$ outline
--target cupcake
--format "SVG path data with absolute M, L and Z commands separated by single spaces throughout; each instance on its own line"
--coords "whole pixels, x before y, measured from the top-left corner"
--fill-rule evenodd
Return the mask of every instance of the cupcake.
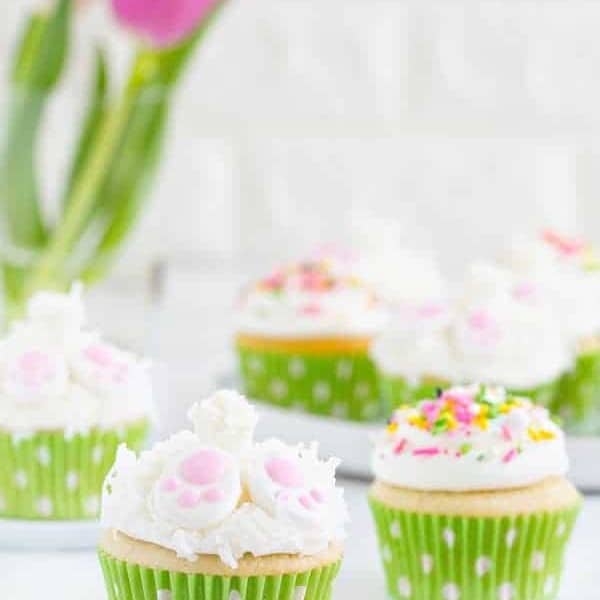
M 281 268 L 249 289 L 242 299 L 238 318 L 236 344 L 245 393 L 254 399 L 281 407 L 295 407 L 310 413 L 361 421 L 380 418 L 384 412 L 378 397 L 375 369 L 367 353 L 374 337 L 385 324 L 385 310 L 371 288 L 353 274 L 353 258 L 342 259 L 327 253 L 308 261 Z
M 404 326 L 405 318 L 398 324 L 392 324 L 373 346 L 372 355 L 380 373 L 382 391 L 395 405 L 430 396 L 434 388 L 474 381 L 506 387 L 513 393 L 530 396 L 538 403 L 546 405 L 553 401 L 562 375 L 570 369 L 572 354 L 567 340 L 550 304 L 541 290 L 532 282 L 514 278 L 508 271 L 486 263 L 477 263 L 471 267 L 464 285 L 452 303 L 422 305 L 408 320 L 412 326 Z
M 335 485 L 336 460 L 319 461 L 316 445 L 289 446 L 276 439 L 254 442 L 253 435 L 257 419 L 253 406 L 235 392 L 221 391 L 188 411 L 195 431 L 182 431 L 138 456 L 124 446 L 120 447 L 114 467 L 105 482 L 102 506 L 102 535 L 99 554 L 110 600 L 177 600 L 294 600 L 330 598 L 333 582 L 341 562 L 346 512 L 342 490 Z
M 563 434 L 544 408 L 523 397 L 512 396 L 503 389 L 474 385 L 452 388 L 431 399 L 421 401 L 412 407 L 400 407 L 392 416 L 386 430 L 376 441 L 373 459 L 375 481 L 370 491 L 370 503 L 375 521 L 390 597 L 418 600 L 529 600 L 536 598 L 557 598 L 566 545 L 580 508 L 581 499 L 574 487 L 564 478 L 568 465 Z
M 569 340 L 576 358 L 574 368 L 563 379 L 553 407 L 564 419 L 569 430 L 584 434 L 600 434 L 600 260 L 590 245 L 580 240 L 564 237 L 553 231 L 545 231 L 537 239 L 517 240 L 512 245 L 507 262 L 517 275 L 527 277 L 534 281 L 554 303 L 556 318 L 560 321 Z
M 148 429 L 151 399 L 151 385 L 147 365 L 102 340 L 98 334 L 83 330 L 84 312 L 79 288 L 75 287 L 70 294 L 39 293 L 30 300 L 24 320 L 15 324 L 0 345 L 0 501 L 0 517 L 18 519 L 74 520 L 97 518 L 103 480 L 114 460 L 118 445 L 123 442 L 137 450 L 142 446 Z

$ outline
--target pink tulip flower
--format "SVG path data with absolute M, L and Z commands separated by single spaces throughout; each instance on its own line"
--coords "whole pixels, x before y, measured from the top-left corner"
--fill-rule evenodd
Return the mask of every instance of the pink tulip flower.
M 201 22 L 221 0 L 112 0 L 112 5 L 114 12 L 121 23 L 136 32 L 154 46 L 161 48 L 175 45 L 183 40 L 195 30 Z

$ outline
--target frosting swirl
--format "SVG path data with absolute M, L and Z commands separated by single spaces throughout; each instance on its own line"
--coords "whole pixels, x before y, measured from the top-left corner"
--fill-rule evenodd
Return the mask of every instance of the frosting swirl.
M 514 389 L 529 389 L 554 380 L 570 367 L 573 359 L 571 348 L 563 330 L 541 288 L 531 281 L 515 277 L 508 271 L 487 263 L 477 263 L 472 266 L 464 285 L 456 300 L 450 303 L 426 303 L 411 312 L 395 312 L 390 324 L 370 349 L 378 368 L 388 375 L 401 376 L 414 384 L 428 375 L 457 383 L 475 381 L 501 385 Z
M 444 491 L 471 491 L 503 489 L 531 485 L 550 476 L 559 476 L 566 473 L 568 465 L 563 433 L 550 417 L 547 410 L 525 398 L 508 395 L 503 388 L 472 385 L 467 387 L 455 387 L 439 394 L 437 398 L 422 401 L 413 407 L 403 406 L 394 412 L 385 431 L 376 440 L 372 463 L 375 475 L 378 480 L 391 485 L 419 490 Z
M 85 318 L 80 286 L 75 286 L 69 295 L 45 292 L 35 295 L 29 302 L 25 319 L 14 324 L 8 335 L 0 344 L 0 428 L 17 432 L 47 431 L 61 429 L 74 433 L 88 430 L 93 427 L 114 428 L 146 417 L 150 414 L 151 384 L 147 366 L 128 353 L 117 349 L 103 341 L 98 334 L 83 330 Z
M 550 299 L 567 336 L 574 342 L 589 336 L 594 336 L 600 333 L 600 312 L 597 308 L 600 304 L 600 259 L 590 244 L 580 239 L 567 237 L 551 230 L 545 230 L 536 238 L 514 240 L 505 259 L 505 263 L 517 276 L 526 277 L 537 285 Z
M 238 559 L 247 553 L 257 556 L 283 553 L 311 555 L 325 550 L 331 542 L 342 540 L 347 514 L 342 490 L 334 485 L 337 460 L 319 461 L 316 446 L 290 446 L 273 439 L 258 443 L 252 441 L 256 417 L 254 410 L 242 396 L 232 391 L 220 391 L 188 412 L 195 430 L 180 432 L 138 457 L 124 446 L 120 446 L 115 464 L 105 481 L 101 521 L 104 527 L 120 531 L 133 538 L 154 543 L 173 550 L 181 557 L 192 560 L 199 554 L 215 554 L 229 566 L 236 567 Z M 231 443 L 238 435 L 241 443 Z
M 320 254 L 317 258 L 280 268 L 247 290 L 242 299 L 238 316 L 238 332 L 243 334 L 285 337 L 371 336 L 379 332 L 385 323 L 385 311 L 371 288 L 354 274 L 351 259 L 344 260 L 330 254 Z

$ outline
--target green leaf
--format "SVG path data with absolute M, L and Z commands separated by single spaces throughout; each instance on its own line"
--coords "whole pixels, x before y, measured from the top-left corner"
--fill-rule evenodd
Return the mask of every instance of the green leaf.
M 73 0 L 58 0 L 53 11 L 45 15 L 35 14 L 26 26 L 14 63 L 12 77 L 12 82 L 18 86 L 22 86 L 27 88 L 48 91 L 54 87 L 62 74 L 68 50 L 70 18 L 72 9 Z
M 82 125 L 80 136 L 75 151 L 64 197 L 64 201 L 68 203 L 72 193 L 75 180 L 89 157 L 94 145 L 97 141 L 103 120 L 107 114 L 108 80 L 108 68 L 105 54 L 103 49 L 98 47 L 96 51 L 95 62 L 95 72 L 94 81 L 90 91 L 90 97 Z

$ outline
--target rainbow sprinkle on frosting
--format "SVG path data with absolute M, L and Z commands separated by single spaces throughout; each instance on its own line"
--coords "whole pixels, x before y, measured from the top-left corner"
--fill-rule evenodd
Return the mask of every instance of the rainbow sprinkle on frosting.
M 525 444 L 537 444 L 556 439 L 558 430 L 545 408 L 536 405 L 526 398 L 507 394 L 503 388 L 497 387 L 473 385 L 468 387 L 456 387 L 445 391 L 439 390 L 436 398 L 424 400 L 414 405 L 402 405 L 394 413 L 387 426 L 387 435 L 393 445 L 393 454 L 410 453 L 414 456 L 428 458 L 444 454 L 458 458 L 475 453 L 477 460 L 485 460 L 493 456 L 500 458 L 503 463 L 509 463 L 521 453 Z
M 546 230 L 542 232 L 542 239 L 551 246 L 562 256 L 569 258 L 573 258 L 579 261 L 583 269 L 587 271 L 591 271 L 600 269 L 600 258 L 590 244 L 578 238 L 571 238 L 560 234 L 552 230 Z

